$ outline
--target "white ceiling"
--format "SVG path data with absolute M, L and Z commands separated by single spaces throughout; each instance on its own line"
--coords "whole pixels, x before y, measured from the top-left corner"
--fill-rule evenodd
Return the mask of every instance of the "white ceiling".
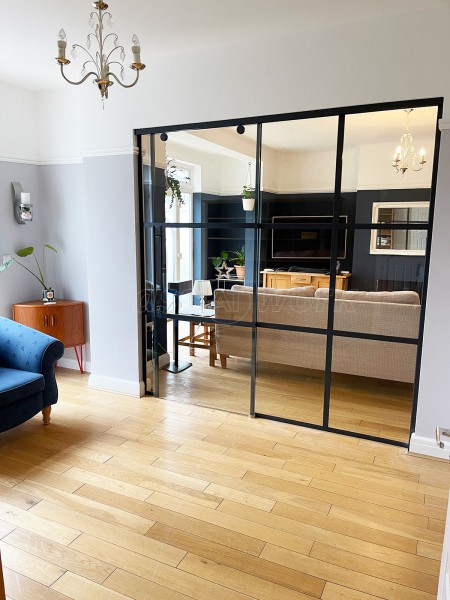
M 120 42 L 128 49 L 134 32 L 141 40 L 143 62 L 150 64 L 158 55 L 175 53 L 253 39 L 262 39 L 266 36 L 333 26 L 343 22 L 356 22 L 361 20 L 443 6 L 448 0 L 379 0 L 372 2 L 356 0 L 270 0 L 133 0 L 111 0 L 109 7 L 114 19 L 113 31 L 119 35 Z M 88 0 L 36 0 L 32 1 L 0 0 L 0 81 L 34 90 L 49 89 L 65 85 L 53 60 L 56 55 L 56 40 L 60 28 L 64 28 L 68 38 L 68 48 L 74 42 L 84 44 L 89 28 L 87 23 L 92 6 Z

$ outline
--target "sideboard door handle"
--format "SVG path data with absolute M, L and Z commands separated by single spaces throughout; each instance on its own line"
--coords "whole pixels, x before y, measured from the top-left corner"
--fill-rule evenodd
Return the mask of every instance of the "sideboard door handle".
M 55 326 L 56 325 L 56 321 L 55 316 L 52 315 L 51 318 L 51 326 Z
M 47 327 L 48 325 L 48 316 L 46 315 L 44 315 L 44 326 Z

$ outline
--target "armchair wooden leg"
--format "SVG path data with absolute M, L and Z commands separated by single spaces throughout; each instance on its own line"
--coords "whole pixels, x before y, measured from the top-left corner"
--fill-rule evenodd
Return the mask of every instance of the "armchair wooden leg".
M 223 354 L 220 354 L 220 358 L 221 368 L 225 369 L 227 366 L 227 355 Z
M 48 425 L 50 423 L 51 419 L 50 415 L 51 413 L 51 406 L 46 406 L 42 411 L 43 419 L 43 423 L 44 425 Z

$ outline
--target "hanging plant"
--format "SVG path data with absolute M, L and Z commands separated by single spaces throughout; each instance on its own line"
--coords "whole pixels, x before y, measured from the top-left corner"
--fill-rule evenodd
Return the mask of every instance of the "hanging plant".
M 248 165 L 247 175 L 245 184 L 242 190 L 242 195 L 243 209 L 246 211 L 254 209 L 255 199 L 255 187 L 253 187 L 251 179 L 251 162 L 249 162 Z
M 167 159 L 166 155 L 165 187 L 166 196 L 170 196 L 171 199 L 169 209 L 171 209 L 175 200 L 181 205 L 185 204 L 182 195 L 180 184 L 183 183 L 187 183 L 190 181 L 190 177 L 182 174 L 177 166 L 173 164 L 173 159 Z

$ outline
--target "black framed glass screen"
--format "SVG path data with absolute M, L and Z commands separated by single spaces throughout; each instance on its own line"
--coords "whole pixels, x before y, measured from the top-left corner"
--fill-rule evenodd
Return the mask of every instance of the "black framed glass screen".
M 142 233 L 143 355 L 147 392 L 165 398 L 407 446 L 415 419 L 439 146 L 437 123 L 442 113 L 442 98 L 183 126 L 137 130 Z

